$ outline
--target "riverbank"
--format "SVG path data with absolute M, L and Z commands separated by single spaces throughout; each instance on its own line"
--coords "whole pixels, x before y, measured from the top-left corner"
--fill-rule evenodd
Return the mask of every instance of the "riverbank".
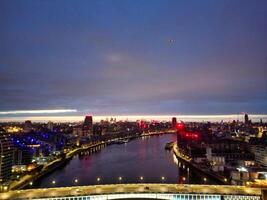
M 55 160 L 52 161 L 43 167 L 43 169 L 39 172 L 35 174 L 30 175 L 26 175 L 23 177 L 18 181 L 16 181 L 11 184 L 9 189 L 12 190 L 22 189 L 33 184 L 34 182 L 39 180 L 61 167 L 63 166 L 70 161 L 73 157 L 74 156 L 82 152 L 90 151 L 91 153 L 96 152 L 101 149 L 108 145 L 111 145 L 109 141 L 103 141 L 94 144 L 86 145 L 76 148 L 71 151 L 67 153 L 66 152 L 65 158 L 59 158 Z M 171 130 L 169 131 L 156 132 L 144 133 L 139 135 L 129 136 L 120 138 L 116 138 L 118 139 L 131 140 L 137 138 L 151 136 L 161 135 L 166 134 L 170 134 L 175 133 Z
M 180 159 L 186 163 L 193 169 L 201 173 L 207 177 L 204 181 L 207 181 L 207 178 L 209 178 L 215 181 L 219 184 L 227 185 L 227 181 L 225 181 L 224 177 L 219 176 L 216 174 L 206 170 L 198 166 L 197 164 L 193 163 L 192 164 L 192 159 L 187 156 L 180 153 L 178 149 L 177 143 L 175 142 L 173 146 L 173 151 L 177 159 Z

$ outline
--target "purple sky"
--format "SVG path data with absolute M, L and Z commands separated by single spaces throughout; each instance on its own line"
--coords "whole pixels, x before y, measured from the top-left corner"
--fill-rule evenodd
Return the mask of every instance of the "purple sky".
M 220 1 L 208 0 L 177 1 L 159 0 L 84 0 L 73 1 L 67 0 L 47 1 L 31 0 L 0 0 L 0 111 L 14 110 L 45 109 L 77 109 L 79 114 L 90 113 L 98 115 L 123 114 L 224 114 L 245 112 L 267 114 L 267 0 L 224 0 Z

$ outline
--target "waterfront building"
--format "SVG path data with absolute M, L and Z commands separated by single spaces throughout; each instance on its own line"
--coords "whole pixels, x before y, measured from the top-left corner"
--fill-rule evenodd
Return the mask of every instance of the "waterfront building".
M 27 148 L 23 148 L 15 147 L 14 150 L 14 159 L 13 164 L 16 165 L 27 165 L 31 163 L 32 163 L 33 155 L 33 153 L 30 148 L 26 147 Z
M 254 157 L 252 153 L 250 153 L 248 143 L 236 140 L 230 139 L 218 139 L 209 142 L 209 145 L 212 149 L 214 157 L 215 156 L 223 156 L 228 163 L 228 161 L 247 160 L 252 160 Z
M 3 183 L 9 181 L 11 177 L 12 168 L 13 160 L 13 147 L 10 135 L 7 133 L 2 129 L 0 129 L 0 183 Z
M 267 167 L 267 146 L 263 145 L 251 145 L 250 150 L 251 148 L 251 152 L 255 155 L 255 159 L 256 163 L 257 163 L 265 167 Z

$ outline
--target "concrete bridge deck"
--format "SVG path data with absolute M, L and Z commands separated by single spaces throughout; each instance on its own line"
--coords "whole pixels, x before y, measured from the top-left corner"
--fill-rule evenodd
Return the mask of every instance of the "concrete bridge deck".
M 258 188 L 253 188 L 242 186 L 211 185 L 204 185 L 160 184 L 114 184 L 112 185 L 105 185 L 83 186 L 70 187 L 50 188 L 36 189 L 18 190 L 0 193 L 0 200 L 13 199 L 65 199 L 69 200 L 88 199 L 95 199 L 95 197 L 100 197 L 96 199 L 112 199 L 113 194 L 113 199 L 115 198 L 114 194 L 117 194 L 116 199 L 120 198 L 118 197 L 125 198 L 151 198 L 160 197 L 164 199 L 179 199 L 176 194 L 197 194 L 196 199 L 202 199 L 197 197 L 200 195 L 212 195 L 217 198 L 208 197 L 210 200 L 215 199 L 222 199 L 218 197 L 224 196 L 228 198 L 221 198 L 224 199 L 236 199 L 229 197 L 240 196 L 252 197 L 244 199 L 264 199 L 263 193 L 264 189 Z M 123 195 L 119 196 L 118 194 L 132 194 L 123 197 Z M 160 196 L 160 194 L 165 194 L 165 196 Z M 170 196 L 166 196 L 167 193 Z M 188 198 L 182 198 L 185 200 Z

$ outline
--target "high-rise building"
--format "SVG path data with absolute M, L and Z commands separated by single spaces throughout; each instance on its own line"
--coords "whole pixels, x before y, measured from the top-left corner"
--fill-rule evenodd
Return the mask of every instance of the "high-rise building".
M 53 122 L 49 121 L 47 124 L 47 128 L 51 131 L 53 131 Z
M 9 181 L 11 177 L 13 160 L 13 143 L 12 143 L 10 135 L 7 133 L 2 129 L 0 129 L 0 182 L 3 183 Z
M 245 124 L 249 124 L 249 118 L 247 112 L 244 116 Z
M 84 122 L 83 126 L 92 126 L 93 122 L 92 116 L 86 116 Z
M 259 164 L 265 167 L 267 167 L 267 146 L 265 145 L 251 145 L 251 147 L 250 148 L 252 153 L 254 153 L 255 157 L 255 161 Z
M 89 136 L 93 134 L 93 120 L 92 116 L 86 116 L 83 124 L 83 136 Z
M 27 133 L 32 131 L 33 129 L 32 122 L 30 120 L 26 120 L 24 124 L 24 132 L 26 132 Z
M 173 117 L 172 120 L 172 127 L 175 128 L 176 128 L 177 121 L 176 117 Z
M 27 165 L 31 163 L 32 162 L 33 154 L 33 153 L 29 147 L 23 148 L 15 147 L 14 150 L 13 164 L 16 165 Z

